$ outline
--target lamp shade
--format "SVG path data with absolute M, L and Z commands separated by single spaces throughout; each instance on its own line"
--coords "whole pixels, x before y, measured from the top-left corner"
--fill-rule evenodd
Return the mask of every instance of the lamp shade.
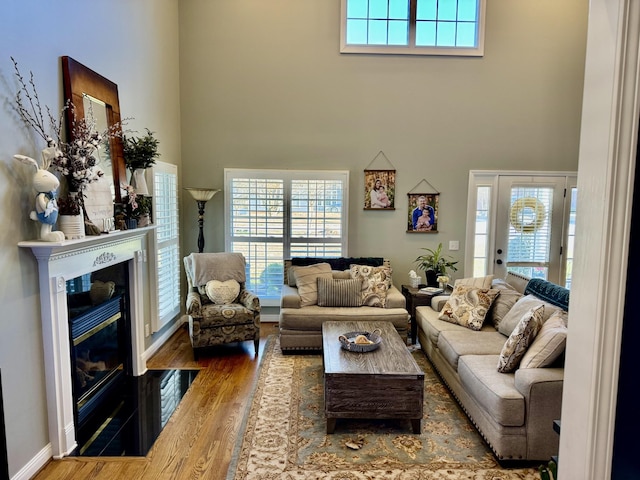
M 196 201 L 203 201 L 205 202 L 211 199 L 217 193 L 221 191 L 220 189 L 195 188 L 188 187 L 184 189 L 188 191 Z

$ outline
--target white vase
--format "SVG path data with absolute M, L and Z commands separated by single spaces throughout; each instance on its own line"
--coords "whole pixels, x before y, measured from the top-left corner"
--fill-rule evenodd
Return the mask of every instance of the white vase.
M 149 192 L 146 180 L 145 169 L 135 169 L 132 173 L 130 183 L 135 189 L 136 194 L 143 195 L 149 195 Z
M 84 217 L 82 212 L 78 215 L 58 215 L 58 229 L 65 234 L 65 239 L 80 239 L 85 237 L 85 232 Z

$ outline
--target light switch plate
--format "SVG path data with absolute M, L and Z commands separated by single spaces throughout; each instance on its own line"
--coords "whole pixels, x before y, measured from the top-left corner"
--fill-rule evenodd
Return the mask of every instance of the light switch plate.
M 459 249 L 459 241 L 451 240 L 453 241 L 449 241 L 449 250 L 454 251 L 460 250 Z

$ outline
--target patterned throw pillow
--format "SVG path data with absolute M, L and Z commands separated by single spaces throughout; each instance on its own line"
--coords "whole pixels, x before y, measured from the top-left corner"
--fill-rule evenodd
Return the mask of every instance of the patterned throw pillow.
M 439 319 L 466 327 L 473 330 L 480 330 L 484 322 L 487 313 L 492 303 L 498 294 L 498 290 L 475 288 L 477 287 L 462 285 L 456 285 L 451 295 L 445 304 L 439 316 Z
M 357 279 L 331 279 L 320 277 L 317 279 L 318 285 L 318 306 L 325 307 L 357 307 L 361 306 L 362 299 L 361 292 L 361 281 Z
M 210 300 L 215 304 L 224 305 L 232 303 L 237 298 L 240 291 L 240 285 L 236 280 L 231 279 L 224 281 L 212 280 L 206 283 L 206 293 Z
M 561 309 L 533 295 L 525 295 L 519 299 L 507 313 L 503 317 L 498 326 L 498 331 L 508 337 L 519 323 L 523 315 L 533 308 L 543 304 L 544 308 L 543 323 L 556 311 Z
M 350 270 L 351 278 L 358 279 L 361 283 L 361 304 L 367 306 L 379 307 L 384 308 L 386 304 L 386 298 L 387 292 L 390 288 L 392 283 L 392 268 L 384 266 L 375 267 L 364 265 L 351 265 Z
M 300 303 L 301 307 L 317 304 L 317 280 L 319 277 L 331 279 L 332 277 L 331 268 L 328 263 L 320 263 L 307 266 L 296 266 L 294 272 L 296 284 L 298 288 L 298 293 L 300 297 Z
M 533 341 L 541 327 L 545 308 L 543 304 L 531 309 L 523 315 L 520 321 L 505 343 L 501 351 L 497 368 L 499 373 L 511 373 L 517 369 L 529 346 Z
M 567 333 L 566 312 L 562 311 L 556 311 L 542 326 L 537 336 L 526 352 L 521 361 L 520 368 L 540 368 L 550 366 L 565 351 Z

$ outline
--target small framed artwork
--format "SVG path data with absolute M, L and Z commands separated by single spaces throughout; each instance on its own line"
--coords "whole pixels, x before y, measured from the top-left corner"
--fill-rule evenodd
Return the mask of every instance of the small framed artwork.
M 408 210 L 407 233 L 437 233 L 437 226 L 439 214 L 438 210 L 439 206 L 439 193 L 408 193 Z
M 365 185 L 364 210 L 395 210 L 395 184 L 396 170 L 365 170 Z

